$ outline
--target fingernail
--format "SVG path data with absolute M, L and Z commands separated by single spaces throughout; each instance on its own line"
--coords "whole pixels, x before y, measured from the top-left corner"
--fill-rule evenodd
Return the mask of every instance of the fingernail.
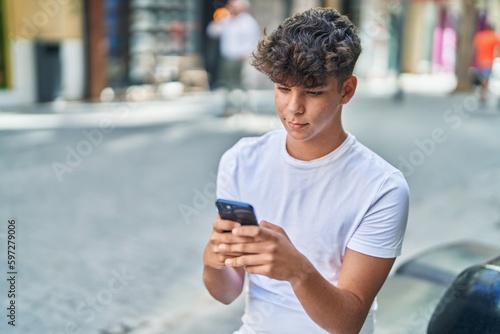
M 229 267 L 231 267 L 233 264 L 233 260 L 231 259 L 226 259 L 225 261 L 225 265 Z
M 219 250 L 222 251 L 226 251 L 227 249 L 227 245 L 225 244 L 219 244 L 218 247 Z

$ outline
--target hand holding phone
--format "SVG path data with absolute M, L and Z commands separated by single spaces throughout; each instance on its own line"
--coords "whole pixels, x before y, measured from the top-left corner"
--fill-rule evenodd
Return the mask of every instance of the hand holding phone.
M 253 208 L 251 204 L 240 202 L 223 199 L 217 199 L 216 204 L 219 213 L 221 218 L 223 219 L 235 221 L 243 225 L 253 225 L 258 226 L 258 222 Z

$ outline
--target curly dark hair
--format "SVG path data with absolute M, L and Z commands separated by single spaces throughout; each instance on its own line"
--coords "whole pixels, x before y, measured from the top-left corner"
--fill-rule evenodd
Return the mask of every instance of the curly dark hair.
M 291 86 L 319 87 L 325 85 L 329 78 L 334 77 L 338 80 L 340 90 L 345 79 L 352 75 L 355 65 L 361 51 L 361 45 L 357 30 L 353 23 L 345 16 L 331 8 L 313 8 L 284 20 L 277 29 L 269 35 L 265 32 L 259 43 L 257 49 L 253 54 L 252 64 L 256 69 L 265 74 L 275 83 Z

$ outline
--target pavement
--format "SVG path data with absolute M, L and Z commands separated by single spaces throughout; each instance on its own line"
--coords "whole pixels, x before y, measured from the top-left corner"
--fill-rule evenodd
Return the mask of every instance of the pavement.
M 11 327 L 3 320 L 0 324 L 0 333 L 46 333 L 153 334 L 230 333 L 238 327 L 243 307 L 243 297 L 228 307 L 217 303 L 206 292 L 201 281 L 201 256 L 214 212 L 214 175 L 220 155 L 242 136 L 257 135 L 281 126 L 273 113 L 272 91 L 250 91 L 253 112 L 221 117 L 225 97 L 223 92 L 185 96 L 177 100 L 136 103 L 55 103 L 40 105 L 1 107 L 0 116 L 0 221 L 17 218 L 19 239 L 18 326 Z M 465 239 L 496 245 L 500 239 L 500 157 L 498 150 L 500 139 L 500 112 L 493 103 L 483 106 L 470 94 L 410 92 L 398 103 L 391 98 L 392 90 L 376 91 L 360 88 L 359 95 L 345 107 L 344 120 L 346 128 L 365 144 L 404 172 L 411 189 L 410 217 L 402 255 L 395 266 L 434 246 Z M 0 280 L 0 301 L 6 310 L 6 281 Z M 7 228 L 4 223 L 0 235 L 1 249 L 6 249 Z M 3 259 L 0 267 L 2 275 L 7 272 Z
M 71 101 L 61 101 L 20 105 L 4 106 L 0 107 L 0 130 L 27 130 L 92 127 L 109 125 L 123 127 L 151 126 L 186 120 L 191 120 L 201 117 L 223 116 L 227 92 L 221 90 L 214 92 L 204 92 L 188 94 L 174 99 L 154 100 L 139 102 L 121 101 L 92 103 Z M 248 90 L 248 106 L 259 113 L 272 113 L 274 109 L 272 97 L 274 92 L 268 90 Z

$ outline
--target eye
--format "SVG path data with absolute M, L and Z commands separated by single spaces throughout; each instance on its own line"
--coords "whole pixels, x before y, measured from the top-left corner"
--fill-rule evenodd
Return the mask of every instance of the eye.
M 325 92 L 321 91 L 308 91 L 307 94 L 313 96 L 319 96 L 323 94 Z
M 285 93 L 290 91 L 290 88 L 282 86 L 278 86 L 277 89 L 282 92 L 286 92 Z

